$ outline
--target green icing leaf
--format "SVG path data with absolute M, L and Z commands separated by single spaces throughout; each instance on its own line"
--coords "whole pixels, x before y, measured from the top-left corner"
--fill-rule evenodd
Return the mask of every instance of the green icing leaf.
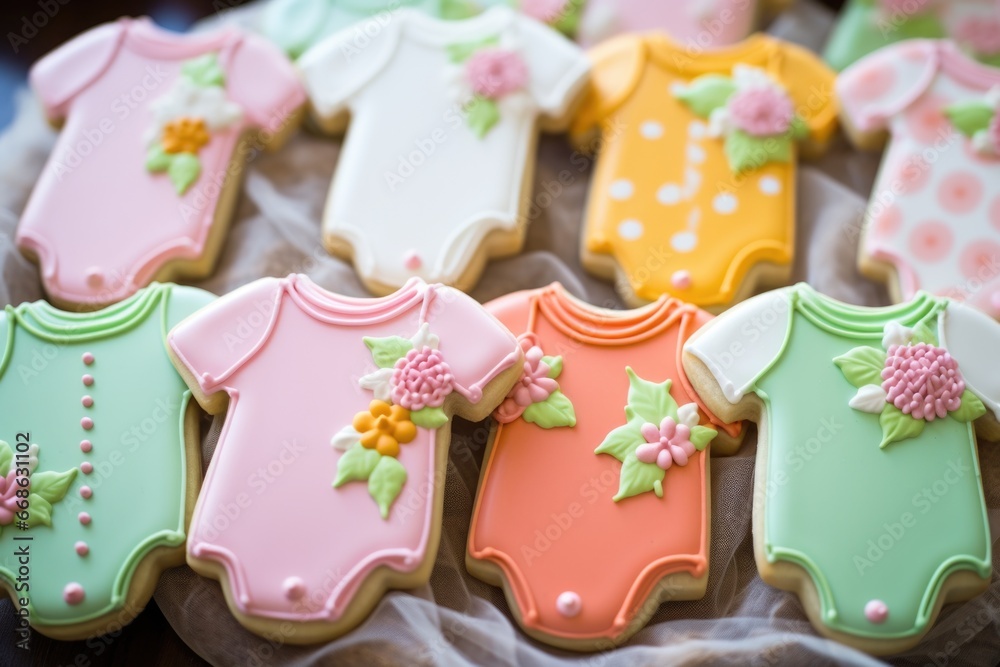
M 556 379 L 561 375 L 563 368 L 563 360 L 562 356 L 543 356 L 542 361 L 550 368 L 548 375 L 549 379 Z
M 194 181 L 199 177 L 201 170 L 201 162 L 197 155 L 190 153 L 178 153 L 173 156 L 167 169 L 167 173 L 171 180 L 178 195 L 183 195 Z
M 28 499 L 29 504 L 27 524 L 29 528 L 41 525 L 52 526 L 51 516 L 52 510 L 52 504 L 44 498 L 34 493 L 30 493 Z
M 449 45 L 446 50 L 450 61 L 456 64 L 461 63 L 465 61 L 478 51 L 485 48 L 494 47 L 499 45 L 499 36 L 494 36 L 482 40 L 469 42 L 458 43 Z
M 726 135 L 724 147 L 730 167 L 735 174 L 759 168 L 771 162 L 781 162 L 786 163 L 791 161 L 793 140 L 791 134 L 763 137 L 755 137 L 735 128 Z
M 981 62 L 987 65 L 994 67 L 1000 68 L 1000 53 L 992 55 L 976 54 L 976 58 Z
M 717 435 L 717 431 L 713 429 L 698 425 L 700 426 L 694 426 L 691 430 L 690 440 L 694 445 L 698 451 L 703 451 L 707 446 Z
M 659 425 L 665 416 L 670 416 L 677 421 L 677 404 L 670 395 L 671 381 L 667 380 L 658 384 L 649 382 L 637 376 L 631 368 L 626 368 L 630 383 L 626 412 L 627 420 L 631 422 L 635 416 L 646 422 Z
M 447 424 L 448 418 L 441 407 L 427 407 L 410 413 L 410 419 L 416 426 L 428 429 L 436 429 Z
M 352 481 L 367 480 L 378 463 L 381 456 L 375 449 L 364 448 L 359 441 L 343 453 L 338 461 L 336 478 L 333 483 L 334 489 Z
M 382 518 L 387 519 L 391 507 L 398 496 L 407 479 L 407 473 L 405 468 L 396 458 L 383 455 L 369 477 L 368 484 L 369 494 L 378 504 Z
M 649 491 L 655 491 L 657 496 L 662 498 L 662 481 L 666 472 L 655 464 L 642 463 L 634 454 L 629 456 L 624 460 L 621 471 L 619 491 L 613 498 L 614 502 Z
M 958 409 L 950 413 L 950 416 L 961 422 L 971 422 L 986 414 L 987 410 L 981 400 L 967 388 L 961 398 L 961 404 Z
M 925 322 L 922 322 L 913 328 L 913 334 L 911 340 L 912 344 L 923 343 L 936 346 L 938 343 L 938 339 L 934 330 Z
M 708 118 L 715 109 L 725 106 L 729 97 L 737 90 L 734 82 L 727 76 L 716 74 L 708 74 L 696 78 L 688 84 L 674 91 L 674 96 L 681 100 L 694 114 L 702 118 Z
M 544 401 L 532 404 L 526 408 L 523 414 L 523 419 L 530 423 L 534 423 L 543 428 L 547 429 L 566 426 L 573 427 L 576 423 L 576 417 L 574 408 L 571 402 L 560 390 L 556 390 Z
M 916 419 L 906 414 L 888 402 L 879 417 L 879 421 L 883 431 L 883 438 L 879 448 L 883 448 L 893 442 L 918 437 L 922 432 L 926 422 L 922 419 Z
M 31 495 L 36 495 L 53 504 L 59 502 L 64 498 L 77 473 L 75 468 L 62 473 L 49 471 L 33 474 L 30 479 Z
M 460 20 L 470 18 L 480 13 L 481 9 L 476 3 L 471 0 L 443 0 L 440 12 L 440 18 L 447 20 Z
M 645 442 L 645 438 L 641 434 L 642 421 L 636 420 L 616 428 L 610 432 L 596 449 L 594 454 L 608 454 L 613 456 L 623 463 L 635 450 L 639 445 Z
M 914 39 L 938 39 L 947 37 L 943 23 L 931 13 L 907 15 L 903 22 L 892 22 L 881 30 L 889 30 L 896 29 L 896 33 L 893 37 L 893 42 Z
M 995 110 L 983 101 L 970 101 L 958 102 L 945 108 L 944 112 L 954 127 L 967 137 L 973 137 L 978 131 L 987 130 L 994 116 Z
M 0 440 L 0 477 L 6 477 L 10 470 L 10 467 L 13 460 L 13 451 L 9 444 L 5 441 Z
M 412 342 L 408 339 L 397 336 L 378 338 L 364 337 L 364 342 L 371 352 L 374 362 L 381 368 L 392 368 L 400 358 L 404 357 L 412 348 Z
M 552 27 L 564 34 L 571 37 L 576 35 L 579 29 L 582 18 L 582 0 L 571 0 L 556 21 L 552 23 Z
M 158 141 L 155 145 L 151 146 L 147 153 L 147 157 L 145 167 L 149 172 L 154 173 L 164 172 L 168 170 L 173 161 L 173 155 L 164 151 L 161 144 Z
M 886 362 L 886 352 L 869 346 L 861 346 L 853 349 L 841 356 L 832 360 L 842 371 L 846 379 L 854 386 L 858 388 L 871 384 L 882 384 L 881 372 Z
M 482 139 L 500 119 L 500 115 L 498 106 L 494 100 L 488 99 L 477 95 L 467 109 L 467 123 L 470 128 L 477 138 Z
M 224 72 L 218 63 L 217 57 L 215 53 L 209 53 L 186 61 L 183 65 L 181 71 L 186 76 L 197 85 L 202 87 L 215 86 L 225 86 L 225 76 Z

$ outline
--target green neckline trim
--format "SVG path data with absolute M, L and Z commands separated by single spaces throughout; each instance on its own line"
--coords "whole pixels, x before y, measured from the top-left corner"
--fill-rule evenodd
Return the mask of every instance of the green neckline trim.
M 8 306 L 7 311 L 24 329 L 41 339 L 63 344 L 88 341 L 120 334 L 135 328 L 144 322 L 166 292 L 168 286 L 154 283 L 124 301 L 90 313 L 74 313 L 61 311 L 44 301 L 22 304 L 16 308 Z
M 933 317 L 942 311 L 947 305 L 947 299 L 935 297 L 921 290 L 910 302 L 884 307 L 872 307 L 856 306 L 842 302 L 822 294 L 805 283 L 800 283 L 795 289 L 793 307 L 811 322 L 825 331 L 848 338 L 867 338 L 873 335 L 881 335 L 886 324 L 892 321 L 898 321 L 907 326 L 914 326 Z

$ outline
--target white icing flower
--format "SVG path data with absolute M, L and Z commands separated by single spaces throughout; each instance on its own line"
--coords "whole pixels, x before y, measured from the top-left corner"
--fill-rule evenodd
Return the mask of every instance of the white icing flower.
M 182 76 L 169 92 L 152 102 L 149 107 L 153 115 L 153 125 L 147 140 L 151 143 L 157 141 L 164 125 L 179 117 L 201 118 L 209 130 L 215 130 L 227 127 L 237 122 L 242 118 L 243 110 L 241 106 L 227 98 L 225 89 L 219 86 L 203 86 L 199 85 Z
M 1000 108 L 1000 85 L 992 87 L 985 95 L 985 100 L 986 104 L 994 108 Z
M 696 403 L 687 403 L 689 404 L 681 405 L 678 409 L 678 423 L 686 425 L 690 428 L 699 425 L 700 417 Z
M 331 439 L 331 445 L 337 450 L 345 451 L 359 442 L 362 434 L 349 425 L 344 428 Z
M 414 349 L 420 350 L 425 347 L 433 349 L 438 349 L 440 340 L 438 336 L 430 332 L 429 324 L 425 322 L 421 325 L 416 334 L 412 337 L 411 341 Z
M 913 329 L 906 327 L 895 321 L 891 321 L 885 325 L 882 343 L 884 349 L 888 350 L 891 345 L 907 345 L 913 338 Z
M 871 384 L 862 386 L 855 395 L 849 402 L 849 406 L 854 409 L 865 412 L 875 414 L 881 414 L 886 404 L 886 393 L 880 385 Z
M 721 106 L 713 110 L 709 117 L 709 122 L 707 132 L 708 136 L 715 138 L 721 137 L 727 134 L 731 127 L 729 109 L 725 106 Z
M 31 444 L 28 449 L 27 456 L 27 463 L 25 467 L 29 470 L 29 474 L 33 472 L 37 468 L 38 464 L 39 444 Z
M 735 64 L 732 73 L 732 78 L 737 90 L 741 91 L 752 88 L 770 88 L 785 93 L 785 89 L 777 82 L 763 69 L 742 64 Z

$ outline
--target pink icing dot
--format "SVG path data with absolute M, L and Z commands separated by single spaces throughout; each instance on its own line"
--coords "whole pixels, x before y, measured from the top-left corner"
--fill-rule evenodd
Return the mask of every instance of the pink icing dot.
M 94 377 L 88 374 L 84 374 L 82 378 L 82 381 L 85 386 L 89 386 L 93 385 L 94 381 Z
M 891 185 L 903 194 L 912 194 L 922 190 L 930 179 L 930 166 L 924 158 L 919 155 L 915 155 L 901 160 L 894 180 Z
M 907 123 L 912 136 L 917 140 L 925 144 L 932 144 L 940 138 L 949 136 L 953 131 L 950 122 L 943 112 L 944 107 L 950 102 L 946 99 L 938 96 L 925 96 L 911 107 L 910 111 L 907 115 Z
M 917 226 L 910 235 L 909 243 L 910 249 L 916 259 L 926 262 L 936 262 L 945 258 L 952 248 L 954 241 L 952 230 L 945 224 L 940 222 L 933 221 L 923 223 Z
M 415 271 L 421 268 L 423 263 L 419 254 L 415 250 L 411 250 L 404 254 L 404 267 L 411 271 Z
M 79 583 L 73 582 L 66 585 L 63 592 L 63 596 L 66 603 L 70 605 L 75 605 L 79 604 L 84 600 L 85 594 L 83 587 Z
M 80 470 L 85 474 L 91 474 L 93 471 L 93 465 L 89 462 L 86 461 L 80 464 Z
M 85 352 L 82 356 L 82 360 L 85 365 L 89 365 L 93 364 L 94 360 L 94 355 L 89 352 Z
M 938 197 L 941 207 L 946 211 L 957 214 L 968 213 L 978 205 L 983 195 L 983 184 L 973 173 L 957 171 L 949 175 L 943 180 L 938 188 Z
M 582 608 L 582 602 L 579 594 L 571 591 L 567 591 L 562 593 L 557 597 L 556 606 L 559 613 L 564 616 L 570 618 L 577 616 L 580 612 Z
M 882 209 L 877 215 L 874 220 L 873 235 L 882 239 L 886 239 L 895 235 L 902 226 L 902 214 L 899 208 L 894 204 Z
M 88 486 L 82 486 L 79 491 L 80 496 L 85 499 L 89 499 L 92 497 L 93 493 L 92 489 Z
M 853 96 L 859 101 L 867 102 L 876 99 L 890 91 L 895 79 L 895 73 L 892 67 L 879 63 L 867 67 L 853 77 L 851 86 L 847 92 L 849 96 Z
M 692 283 L 692 278 L 690 272 L 686 270 L 679 270 L 674 272 L 671 278 L 671 284 L 675 289 L 682 290 L 690 288 Z
M 1000 264 L 1000 243 L 986 239 L 979 239 L 966 246 L 961 252 L 959 260 L 959 265 L 963 275 L 967 278 L 985 282 L 997 277 Z
M 81 402 L 83 406 L 88 408 L 93 406 L 94 402 L 92 396 L 87 395 L 81 398 Z
M 83 525 L 89 525 L 92 520 L 91 516 L 86 512 L 81 512 L 78 516 L 79 522 Z
M 85 556 L 89 554 L 89 547 L 86 542 L 80 541 L 75 543 L 74 548 L 76 553 L 80 556 Z
M 90 267 L 85 274 L 88 285 L 92 287 L 100 287 L 104 282 L 104 276 L 102 270 L 98 267 Z
M 1000 196 L 997 196 L 990 205 L 989 212 L 989 216 L 990 222 L 994 228 L 1000 231 Z
M 881 624 L 887 619 L 889 612 L 888 608 L 885 602 L 874 598 L 865 605 L 864 612 L 867 619 L 872 623 L 877 624 Z
M 90 453 L 93 447 L 91 441 L 87 440 L 83 440 L 80 444 L 80 448 L 82 452 L 86 453 Z
M 81 425 L 84 430 L 90 430 L 93 428 L 94 424 L 93 420 L 89 417 L 85 417 L 81 419 Z
M 285 579 L 283 583 L 283 588 L 287 599 L 294 601 L 302 598 L 305 593 L 305 583 L 301 578 L 293 576 Z

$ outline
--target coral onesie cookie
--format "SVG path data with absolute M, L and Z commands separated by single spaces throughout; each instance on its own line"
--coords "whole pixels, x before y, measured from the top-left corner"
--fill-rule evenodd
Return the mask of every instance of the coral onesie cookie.
M 740 41 L 754 31 L 762 14 L 778 12 L 788 4 L 787 0 L 683 0 L 679 2 L 665 2 L 654 0 L 587 0 L 580 23 L 579 38 L 582 43 L 591 45 L 619 34 L 659 30 L 666 32 L 676 41 L 702 49 L 729 45 Z
M 101 25 L 73 39 L 38 62 L 31 71 L 31 83 L 51 121 L 64 127 L 23 213 L 15 238 L 20 250 L 40 263 L 43 285 L 52 302 L 71 309 L 92 308 L 124 299 L 151 281 L 183 276 L 198 277 L 210 272 L 221 247 L 244 166 L 262 146 L 276 145 L 295 127 L 296 110 L 304 101 L 304 92 L 291 65 L 283 55 L 261 39 L 229 29 L 207 34 L 180 35 L 163 31 L 144 18 Z
M 551 130 L 563 125 L 588 76 L 589 65 L 581 50 L 558 33 L 505 7 L 495 7 L 472 19 L 448 23 L 411 11 L 399 11 L 388 24 L 368 23 L 369 43 L 360 49 L 351 30 L 336 34 L 299 59 L 317 120 L 331 130 L 348 110 L 352 121 L 342 148 L 324 216 L 323 233 L 328 251 L 352 259 L 366 287 L 377 293 L 388 293 L 414 276 L 467 289 L 477 280 L 488 258 L 516 253 L 522 245 L 527 222 L 523 212 L 530 196 L 538 125 Z
M 710 517 L 708 444 L 714 440 L 729 451 L 738 446 L 739 426 L 720 426 L 718 419 L 705 415 L 679 364 L 682 343 L 711 317 L 705 312 L 665 297 L 639 311 L 619 312 L 591 307 L 567 295 L 560 284 L 518 293 L 492 301 L 486 307 L 517 334 L 525 357 L 521 378 L 495 413 L 496 422 L 480 481 L 466 558 L 470 573 L 503 588 L 516 620 L 530 636 L 556 646 L 578 650 L 612 648 L 643 627 L 661 601 L 698 599 L 704 594 L 707 581 Z
M 171 326 L 215 297 L 195 288 L 153 284 L 117 305 L 87 314 L 65 313 L 42 301 L 7 307 L 0 317 L 0 401 L 4 407 L 0 430 L 0 584 L 18 608 L 18 639 L 27 638 L 29 625 L 45 635 L 64 640 L 76 640 L 119 630 L 139 613 L 151 597 L 161 570 L 183 564 L 186 530 L 201 478 L 197 405 L 168 359 L 164 337 Z
M 753 293 L 757 285 L 787 282 L 793 261 L 795 217 L 795 172 L 799 152 L 814 154 L 825 147 L 837 123 L 832 73 L 810 54 L 797 47 L 758 34 L 733 47 L 693 56 L 682 46 L 657 33 L 616 38 L 592 50 L 593 81 L 573 131 L 585 151 L 600 147 L 587 210 L 582 250 L 585 268 L 614 281 L 629 304 L 638 305 L 667 294 L 717 312 Z
M 387 590 L 426 584 L 438 548 L 451 415 L 482 420 L 501 402 L 519 374 L 521 354 L 514 337 L 475 301 L 454 289 L 411 280 L 397 293 L 380 299 L 359 299 L 330 294 L 299 274 L 284 279 L 264 278 L 237 290 L 180 324 L 169 334 L 170 352 L 200 402 L 211 412 L 229 411 L 192 520 L 187 562 L 201 574 L 221 580 L 229 607 L 242 624 L 256 633 L 278 632 L 289 621 L 296 623 L 294 632 L 281 631 L 286 642 L 303 643 L 329 640 L 359 624 Z
M 917 40 L 883 49 L 857 63 L 841 75 L 837 82 L 845 128 L 856 143 L 865 148 L 877 148 L 890 139 L 867 209 L 859 251 L 860 269 L 872 278 L 888 282 L 894 301 L 910 300 L 919 289 L 969 302 L 994 317 L 1000 316 L 1000 193 L 995 189 L 1000 180 L 1000 71 L 972 61 L 948 41 Z
M 977 458 L 975 421 L 991 439 L 997 436 L 996 416 L 1000 413 L 1000 382 L 995 370 L 1000 362 L 1000 325 L 970 307 L 922 292 L 906 303 L 884 308 L 853 307 L 822 296 L 804 283 L 756 297 L 712 321 L 692 337 L 684 349 L 684 365 L 698 394 L 723 418 L 757 420 L 759 431 L 753 528 L 755 556 L 763 580 L 798 595 L 811 622 L 820 633 L 874 654 L 899 653 L 917 644 L 933 625 L 943 603 L 968 599 L 986 589 L 991 575 L 991 540 Z
M 994 0 L 848 0 L 828 41 L 824 53 L 824 59 L 837 71 L 843 70 L 865 56 L 879 49 L 902 41 L 922 38 L 931 39 L 948 37 L 955 40 L 967 54 L 987 64 L 1000 66 L 1000 5 Z

